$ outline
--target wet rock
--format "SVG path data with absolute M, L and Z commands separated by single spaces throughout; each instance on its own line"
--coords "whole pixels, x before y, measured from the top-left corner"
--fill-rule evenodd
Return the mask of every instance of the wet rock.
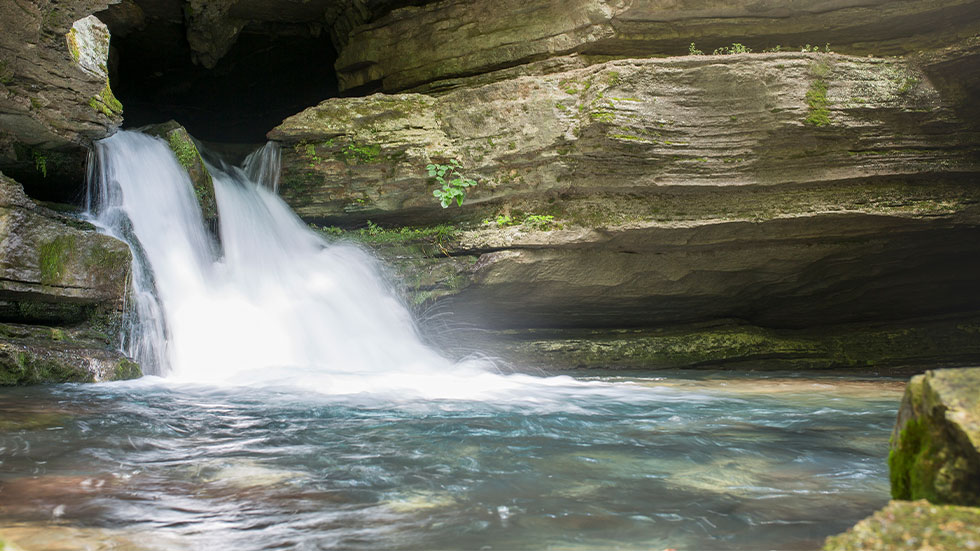
M 893 498 L 907 500 L 926 499 L 933 503 L 980 506 L 980 376 L 980 368 L 931 371 L 913 378 L 907 388 L 892 437 L 889 464 Z
M 204 219 L 213 225 L 216 221 L 218 213 L 212 177 L 207 169 L 195 142 L 185 128 L 175 121 L 168 122 L 146 128 L 142 130 L 151 135 L 157 136 L 166 140 L 180 163 L 187 171 L 194 188 L 195 195 L 201 207 Z
M 980 508 L 943 505 L 934 505 L 923 500 L 913 502 L 893 501 L 886 507 L 860 522 L 845 533 L 827 538 L 823 551 L 966 551 L 980 549 Z
M 0 384 L 32 384 L 44 382 L 112 380 L 140 376 L 139 368 L 117 351 L 124 295 L 127 291 L 131 257 L 128 247 L 118 240 L 99 234 L 88 223 L 42 208 L 27 198 L 19 184 L 0 174 L 0 322 L 15 322 L 0 325 Z
M 0 245 L 0 304 L 3 318 L 9 320 L 57 320 L 67 322 L 76 321 L 92 308 L 98 306 L 114 310 L 121 308 L 130 267 L 130 252 L 125 244 L 113 238 L 98 234 L 90 224 L 43 208 L 28 199 L 17 182 L 0 175 L 0 225 L 3 229 Z
M 139 378 L 142 374 L 140 367 L 117 350 L 117 338 L 93 336 L 91 331 L 80 332 L 76 330 L 6 324 L 0 324 L 0 385 L 26 385 L 62 382 L 98 382 Z

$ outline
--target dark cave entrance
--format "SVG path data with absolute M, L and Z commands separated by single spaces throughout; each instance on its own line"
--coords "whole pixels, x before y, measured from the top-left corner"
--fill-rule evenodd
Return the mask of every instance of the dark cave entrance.
M 211 69 L 193 64 L 183 25 L 162 23 L 121 37 L 113 36 L 110 64 L 110 79 L 116 96 L 124 105 L 124 128 L 130 129 L 173 119 L 180 123 L 195 137 L 208 142 L 253 144 L 265 142 L 265 134 L 287 117 L 338 94 L 334 65 L 337 55 L 326 32 L 318 36 L 251 32 L 243 31 L 227 54 Z

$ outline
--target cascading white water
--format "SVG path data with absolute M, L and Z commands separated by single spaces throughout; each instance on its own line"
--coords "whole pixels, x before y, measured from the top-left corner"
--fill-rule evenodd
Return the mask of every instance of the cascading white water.
M 381 281 L 373 258 L 354 246 L 328 242 L 308 229 L 274 192 L 275 182 L 253 180 L 278 174 L 276 150 L 268 148 L 250 156 L 245 168 L 211 167 L 219 213 L 220 248 L 208 232 L 188 176 L 163 140 L 133 132 L 121 132 L 97 144 L 98 168 L 91 190 L 92 220 L 109 233 L 129 242 L 134 251 L 132 318 L 124 348 L 150 372 L 177 381 L 244 384 L 288 384 L 331 394 L 370 392 L 408 393 L 425 397 L 468 398 L 516 390 L 532 378 L 536 385 L 570 384 L 570 379 L 498 375 L 477 360 L 454 364 L 421 342 L 409 313 Z

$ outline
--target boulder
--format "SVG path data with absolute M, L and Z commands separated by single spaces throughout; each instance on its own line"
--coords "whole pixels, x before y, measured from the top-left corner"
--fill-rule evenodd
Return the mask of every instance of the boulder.
M 893 498 L 907 500 L 928 499 L 931 503 L 980 506 L 980 387 L 980 368 L 930 371 L 912 378 L 906 390 L 892 437 L 889 464 Z
M 24 385 L 66 382 L 99 382 L 139 378 L 142 374 L 140 366 L 118 351 L 118 330 L 114 336 L 92 328 L 80 329 L 36 326 L 16 324 L 0 324 L 0 385 Z
M 946 505 L 934 505 L 923 500 L 911 502 L 892 501 L 886 507 L 860 522 L 845 533 L 827 538 L 823 551 L 961 551 L 980 550 L 980 509 Z
M 114 310 L 121 309 L 127 286 L 131 258 L 129 248 L 119 240 L 97 233 L 90 224 L 43 208 L 28 199 L 17 182 L 0 175 L 0 294 L 2 319 L 10 321 L 47 321 L 76 322 L 84 319 L 93 308 L 102 307 Z

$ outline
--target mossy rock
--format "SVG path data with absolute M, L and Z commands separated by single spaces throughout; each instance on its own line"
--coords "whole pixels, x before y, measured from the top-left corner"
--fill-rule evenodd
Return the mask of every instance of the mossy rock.
M 845 533 L 827 538 L 823 551 L 963 551 L 980 549 L 980 509 L 972 507 L 948 506 L 937 506 L 924 501 L 907 502 L 893 501 L 886 507 L 860 522 Z
M 933 370 L 912 379 L 907 388 L 893 435 L 889 457 L 890 478 L 893 498 L 906 500 L 925 499 L 934 503 L 980 506 L 980 368 Z
M 17 386 L 54 383 L 77 382 L 96 382 L 131 379 L 143 376 L 139 366 L 115 350 L 100 347 L 100 343 L 89 341 L 74 341 L 66 335 L 52 332 L 48 338 L 42 339 L 32 337 L 16 339 L 0 339 L 0 386 Z
M 152 126 L 144 129 L 146 133 L 162 138 L 166 140 L 181 166 L 187 171 L 193 185 L 195 195 L 200 205 L 204 219 L 211 221 L 216 220 L 218 215 L 213 180 L 193 139 L 184 127 L 174 121 Z

